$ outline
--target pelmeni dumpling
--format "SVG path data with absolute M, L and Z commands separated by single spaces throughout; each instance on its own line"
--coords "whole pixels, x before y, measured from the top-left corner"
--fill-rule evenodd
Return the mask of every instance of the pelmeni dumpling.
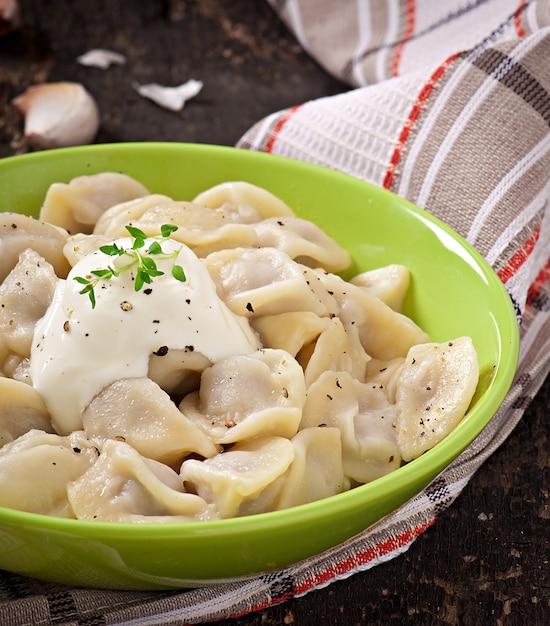
M 304 347 L 313 344 L 322 332 L 326 330 L 331 323 L 331 319 L 327 317 L 320 317 L 313 312 L 305 311 L 292 312 L 254 317 L 251 320 L 252 327 L 258 332 L 263 347 L 283 349 L 295 357 Z
M 340 304 L 336 298 L 331 288 L 326 286 L 323 278 L 330 274 L 325 270 L 318 268 L 311 268 L 305 265 L 300 264 L 304 277 L 309 288 L 314 296 L 322 305 L 324 309 L 323 316 L 334 317 L 340 315 Z
M 112 172 L 103 172 L 98 174 L 76 177 L 67 184 L 63 183 L 54 183 L 49 187 L 40 212 L 40 219 L 60 227 L 73 234 L 78 232 L 91 233 L 95 224 L 105 210 L 114 205 L 144 196 L 149 193 L 147 188 L 134 179 L 124 174 Z
M 135 224 L 142 216 L 147 211 L 153 208 L 161 207 L 165 207 L 173 204 L 175 202 L 169 197 L 162 194 L 150 194 L 113 205 L 104 212 L 98 219 L 93 229 L 93 234 L 100 235 L 108 235 L 114 238 L 125 236 L 128 234 L 124 227 L 129 224 Z M 155 234 L 159 233 L 160 223 L 155 230 Z
M 63 248 L 68 236 L 67 232 L 48 223 L 43 222 L 22 214 L 5 212 L 0 214 L 0 281 L 1 283 L 17 263 L 22 252 L 30 248 L 46 259 L 53 266 L 57 276 L 64 278 L 70 270 L 70 266 L 63 254 Z
M 369 355 L 380 360 L 390 360 L 397 357 L 406 355 L 410 347 L 416 344 L 427 342 L 429 338 L 424 331 L 409 318 L 402 314 L 395 311 L 379 299 L 360 287 L 345 281 L 337 275 L 315 270 L 322 284 L 339 303 L 339 317 L 345 326 L 353 325 L 358 329 L 361 342 Z
M 184 493 L 178 474 L 162 463 L 143 457 L 127 443 L 107 439 L 101 447 L 101 453 L 96 463 L 79 477 L 68 484 L 67 488 L 68 498 L 72 508 L 79 519 L 102 521 L 139 523 L 148 522 L 176 522 L 203 521 L 217 518 L 216 511 L 196 494 Z
M 212 210 L 195 203 L 185 202 L 174 202 L 172 205 L 148 211 L 141 218 L 136 225 L 147 232 L 153 227 L 148 224 L 170 223 L 177 225 L 178 229 L 173 235 L 174 239 L 183 243 L 192 249 L 200 259 L 215 251 L 232 248 L 253 246 L 255 242 L 255 233 L 249 225 L 233 222 L 220 211 Z
M 36 322 L 43 316 L 52 300 L 57 283 L 57 277 L 52 266 L 34 250 L 29 248 L 21 253 L 19 260 L 0 286 L 0 334 L 10 350 L 24 357 L 30 357 L 31 347 Z
M 53 433 L 50 417 L 40 394 L 28 384 L 10 378 L 0 377 L 0 447 L 16 439 L 30 430 L 38 430 Z
M 254 225 L 254 230 L 257 236 L 256 247 L 274 247 L 285 252 L 294 260 L 305 265 L 313 267 L 320 267 L 331 272 L 341 271 L 349 267 L 352 260 L 350 254 L 340 246 L 328 235 L 316 225 L 310 221 L 295 217 L 277 217 L 264 220 Z
M 319 335 L 316 341 L 312 346 L 312 352 L 308 355 L 307 360 L 298 358 L 303 366 L 306 385 L 308 387 L 324 372 L 328 370 L 337 371 L 346 371 L 358 380 L 363 381 L 365 377 L 366 367 L 370 357 L 365 351 L 359 339 L 358 329 L 353 326 L 346 329 L 339 318 L 330 318 L 328 325 Z
M 201 258 L 212 252 L 221 249 L 255 245 L 256 237 L 254 230 L 248 225 L 232 221 L 220 210 L 213 210 L 196 203 L 172 200 L 166 196 L 156 195 L 149 195 L 134 201 L 119 204 L 110 208 L 101 218 L 95 226 L 94 233 L 119 237 L 127 235 L 125 227 L 130 221 L 133 226 L 139 228 L 149 236 L 158 235 L 160 225 L 167 223 L 175 225 L 179 228 L 171 237 L 175 240 L 184 243 Z
M 76 233 L 68 238 L 63 248 L 63 253 L 70 264 L 72 268 L 83 258 L 99 249 L 102 245 L 112 244 L 116 237 L 108 235 L 90 234 Z
M 397 441 L 404 460 L 409 461 L 419 456 L 439 442 L 451 432 L 466 413 L 476 388 L 479 375 L 479 367 L 476 352 L 470 337 L 460 337 L 451 341 L 440 343 L 428 343 L 411 347 L 399 376 L 396 392 L 396 417 Z
M 397 264 L 392 264 L 364 272 L 357 275 L 350 280 L 351 283 L 362 288 L 372 295 L 378 298 L 394 310 L 400 312 L 410 283 L 410 273 L 407 267 Z
M 344 474 L 340 429 L 332 427 L 313 427 L 300 430 L 291 440 L 295 450 L 294 460 L 284 476 L 275 509 L 283 509 L 326 498 L 349 489 L 350 483 Z
M 300 429 L 322 425 L 339 429 L 341 434 L 344 474 L 357 483 L 369 482 L 399 467 L 402 459 L 397 445 L 395 429 L 393 425 L 395 407 L 389 404 L 383 392 L 374 385 L 358 382 L 347 372 L 326 371 L 309 387 L 303 413 Z
M 402 458 L 397 442 L 394 418 L 395 414 L 395 405 L 382 403 L 378 406 L 368 407 L 360 407 L 359 413 L 354 420 L 341 425 L 342 431 L 343 447 L 346 451 L 343 456 L 344 470 L 346 475 L 358 484 L 370 482 L 393 471 L 401 466 Z
M 294 262 L 286 253 L 274 248 L 246 249 L 225 250 L 208 255 L 204 262 L 217 287 L 218 294 L 233 312 L 246 317 L 258 315 L 271 315 L 294 311 L 310 311 L 320 315 L 325 315 L 327 310 L 323 303 L 312 293 L 300 265 Z
M 0 376 L 4 376 L 8 375 L 4 372 L 4 365 L 6 360 L 12 353 L 1 334 L 0 335 Z
M 10 379 L 14 379 L 21 380 L 21 382 L 30 382 L 27 377 L 28 373 L 29 359 L 11 350 L 0 332 L 0 377 L 6 377 Z
M 276 482 L 277 489 L 271 490 L 268 498 L 262 498 L 262 492 L 284 474 L 294 459 L 296 450 L 288 438 L 274 437 L 259 437 L 236 444 L 227 451 L 212 458 L 201 461 L 190 459 L 183 462 L 180 475 L 187 489 L 195 492 L 207 501 L 213 503 L 222 518 L 234 517 L 242 514 L 246 506 L 256 499 L 260 499 L 265 507 L 264 511 L 260 510 L 256 502 L 254 509 L 255 514 L 271 509 L 276 498 L 278 489 L 282 486 L 280 481 Z
M 297 432 L 305 399 L 305 384 L 301 367 L 289 353 L 279 349 L 262 349 L 249 355 L 229 357 L 204 370 L 199 391 L 186 396 L 179 405 L 180 410 L 216 444 L 228 444 L 262 435 L 273 435 L 290 438 Z
M 200 204 L 211 209 L 220 209 L 226 217 L 236 222 L 247 223 L 254 223 L 270 217 L 281 216 L 294 216 L 293 212 L 288 205 L 277 196 L 263 188 L 244 181 L 231 181 L 216 185 L 200 193 L 193 199 L 194 203 Z
M 200 384 L 200 374 L 213 363 L 202 353 L 190 346 L 182 349 L 173 348 L 164 353 L 152 353 L 149 359 L 148 377 L 155 382 L 165 391 L 173 397 L 182 397 L 187 394 L 198 389 Z
M 399 374 L 405 361 L 405 357 L 397 357 L 388 361 L 382 361 L 378 359 L 372 359 L 367 363 L 365 375 L 365 382 L 374 384 L 383 391 L 387 399 L 390 404 L 395 404 L 396 400 L 396 391 L 399 384 Z
M 154 234 L 158 233 L 159 224 L 168 223 L 178 226 L 178 230 L 173 234 L 172 238 L 185 244 L 193 250 L 197 256 L 203 257 L 212 252 L 222 249 L 255 245 L 255 234 L 251 227 L 245 224 L 231 222 L 220 212 L 193 203 L 180 201 L 174 201 L 165 205 L 152 207 L 143 213 L 139 219 L 134 221 L 133 224 L 148 234 Z
M 31 430 L 13 441 L 0 448 L 0 505 L 6 507 L 29 512 L 71 518 L 75 516 L 67 499 L 67 484 L 84 474 L 98 459 L 98 450 L 85 437 L 82 432 L 76 431 L 67 436 L 46 433 L 40 430 Z
M 2 368 L 0 370 L 0 375 L 5 376 L 28 385 L 32 385 L 32 382 L 30 374 L 30 361 L 29 357 L 24 357 L 16 353 L 10 353 L 4 361 Z
M 219 450 L 203 432 L 181 413 L 165 391 L 147 377 L 117 380 L 104 389 L 91 401 L 82 414 L 83 427 L 88 437 L 100 441 L 106 439 L 119 439 L 128 443 L 142 455 L 171 466 L 180 464 L 184 457 L 193 452 L 205 457 L 214 456 Z

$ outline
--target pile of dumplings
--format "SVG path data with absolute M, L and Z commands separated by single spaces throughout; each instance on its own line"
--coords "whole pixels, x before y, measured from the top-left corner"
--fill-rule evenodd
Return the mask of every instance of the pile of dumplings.
M 350 255 L 316 225 L 298 217 L 283 201 L 266 190 L 245 182 L 227 182 L 206 190 L 188 202 L 149 192 L 141 183 L 123 174 L 106 172 L 50 185 L 38 219 L 15 213 L 0 213 L 0 506 L 47 515 L 97 521 L 142 523 L 205 521 L 280 510 L 332 496 L 381 477 L 424 453 L 443 439 L 465 415 L 478 383 L 479 369 L 475 349 L 469 336 L 435 344 L 401 309 L 410 277 L 404 266 L 392 265 L 359 274 L 348 282 L 338 275 L 352 265 Z M 167 223 L 179 226 L 172 238 L 188 246 L 206 267 L 219 297 L 233 313 L 247 320 L 259 341 L 258 351 L 213 362 L 198 352 L 184 359 L 175 351 L 162 357 L 151 354 L 147 378 L 117 380 L 98 393 L 80 415 L 82 429 L 62 433 L 50 417 L 46 404 L 31 382 L 30 363 L 34 329 L 50 305 L 58 281 L 84 256 L 127 234 L 124 227 L 130 223 L 152 237 Z

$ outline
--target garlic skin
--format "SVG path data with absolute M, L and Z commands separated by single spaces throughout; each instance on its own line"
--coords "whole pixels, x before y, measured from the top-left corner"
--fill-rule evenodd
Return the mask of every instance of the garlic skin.
M 57 82 L 31 86 L 25 92 L 14 99 L 13 103 L 25 117 L 24 135 L 26 141 L 35 148 L 46 149 L 87 144 L 93 141 L 99 128 L 100 120 L 97 104 L 88 91 L 80 83 L 64 82 Z
M 176 87 L 168 87 L 155 83 L 141 85 L 137 83 L 133 83 L 134 87 L 139 94 L 144 97 L 150 99 L 160 106 L 173 111 L 180 111 L 184 106 L 186 101 L 196 96 L 201 90 L 203 86 L 202 81 L 191 79 L 186 82 Z
M 92 49 L 77 57 L 77 62 L 82 65 L 90 67 L 95 67 L 101 69 L 107 69 L 111 64 L 122 65 L 126 63 L 126 57 L 118 52 L 100 48 L 98 49 Z

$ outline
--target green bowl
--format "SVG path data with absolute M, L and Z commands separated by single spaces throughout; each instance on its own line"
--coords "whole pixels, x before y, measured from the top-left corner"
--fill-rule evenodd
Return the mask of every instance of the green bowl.
M 496 275 L 480 255 L 450 228 L 423 210 L 385 190 L 331 170 L 267 154 L 216 146 L 170 143 L 130 143 L 58 149 L 0 160 L 0 210 L 36 215 L 49 185 L 56 181 L 67 182 L 76 176 L 114 170 L 133 176 L 154 192 L 188 200 L 204 189 L 224 181 L 243 180 L 262 186 L 281 197 L 296 213 L 317 223 L 353 254 L 356 272 L 395 262 L 408 266 L 412 279 L 404 310 L 437 342 L 467 334 L 473 338 L 480 362 L 481 380 L 468 414 L 449 436 L 427 453 L 392 473 L 363 486 L 320 501 L 277 512 L 227 520 L 191 523 L 134 525 L 61 519 L 0 508 L 0 569 L 79 586 L 127 589 L 153 589 L 201 586 L 246 577 L 284 567 L 338 545 L 377 522 L 417 494 L 474 440 L 495 414 L 510 387 L 516 367 L 519 347 L 518 325 L 511 301 Z

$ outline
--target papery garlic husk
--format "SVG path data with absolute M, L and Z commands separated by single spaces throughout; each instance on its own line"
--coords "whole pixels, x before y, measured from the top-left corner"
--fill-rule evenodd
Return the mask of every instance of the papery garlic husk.
M 105 49 L 98 48 L 96 49 L 92 49 L 77 57 L 77 62 L 82 65 L 90 67 L 95 67 L 101 69 L 107 69 L 111 64 L 122 65 L 126 63 L 126 57 L 123 55 L 117 52 Z
M 13 104 L 25 115 L 25 125 L 24 130 L 25 138 L 34 148 L 45 149 L 87 144 L 93 141 L 98 131 L 100 120 L 97 104 L 89 92 L 80 83 L 66 82 L 57 82 L 31 86 L 22 94 L 13 100 Z
M 157 83 L 153 83 L 142 85 L 133 82 L 133 86 L 140 95 L 153 101 L 157 104 L 172 111 L 180 111 L 188 100 L 196 96 L 201 90 L 203 86 L 202 81 L 191 79 L 180 85 L 173 87 L 164 86 Z

